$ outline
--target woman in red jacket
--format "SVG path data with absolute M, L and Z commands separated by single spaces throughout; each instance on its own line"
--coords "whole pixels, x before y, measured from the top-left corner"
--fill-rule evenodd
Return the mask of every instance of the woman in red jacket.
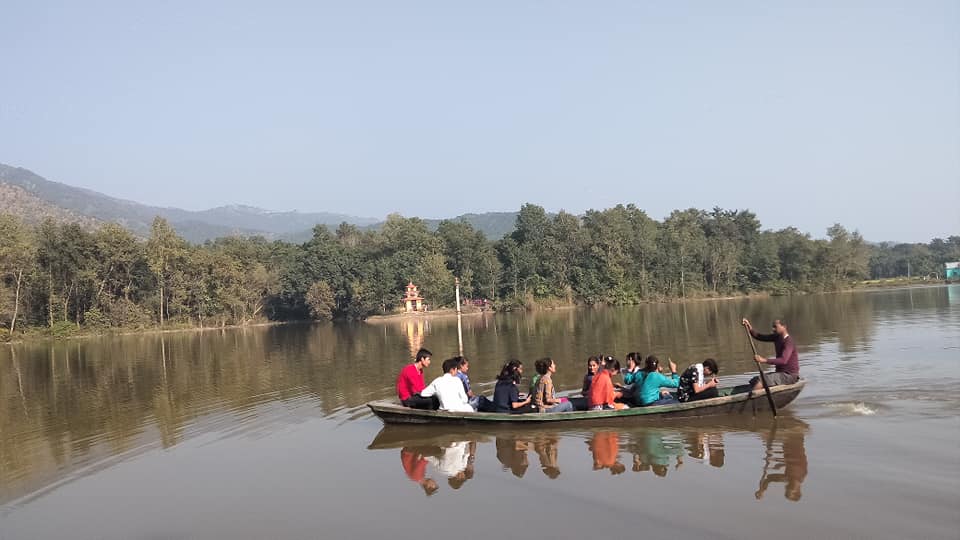
M 615 391 L 612 380 L 612 375 L 619 372 L 620 368 L 619 362 L 612 357 L 607 357 L 604 364 L 604 368 L 595 375 L 589 389 L 588 406 L 589 410 L 618 409 L 626 408 L 625 404 L 614 402 L 617 398 L 621 397 L 620 393 Z

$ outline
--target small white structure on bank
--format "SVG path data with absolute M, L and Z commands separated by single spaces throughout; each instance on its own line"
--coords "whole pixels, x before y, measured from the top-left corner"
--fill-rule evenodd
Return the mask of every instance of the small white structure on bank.
M 422 303 L 424 299 L 420 296 L 418 289 L 411 281 L 406 287 L 406 292 L 403 300 L 406 313 L 423 311 L 423 305 Z

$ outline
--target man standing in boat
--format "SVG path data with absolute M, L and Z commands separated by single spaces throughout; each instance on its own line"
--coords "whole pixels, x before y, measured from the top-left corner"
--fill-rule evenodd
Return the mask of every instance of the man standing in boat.
M 439 404 L 437 398 L 420 396 L 420 392 L 425 389 L 424 369 L 430 365 L 432 353 L 426 349 L 421 348 L 417 353 L 414 362 L 405 366 L 400 372 L 397 379 L 396 387 L 399 400 L 405 406 L 420 409 L 437 409 Z
M 745 318 L 741 321 L 753 338 L 759 341 L 773 342 L 775 346 L 776 357 L 768 359 L 756 354 L 754 359 L 759 363 L 765 363 L 777 366 L 775 372 L 771 374 L 766 374 L 768 386 L 795 384 L 799 378 L 799 364 L 798 353 L 792 337 L 789 333 L 785 322 L 781 319 L 774 320 L 772 325 L 773 333 L 769 334 L 760 334 L 754 330 L 749 320 Z M 755 391 L 763 391 L 763 386 L 759 376 L 753 378 L 750 383 Z

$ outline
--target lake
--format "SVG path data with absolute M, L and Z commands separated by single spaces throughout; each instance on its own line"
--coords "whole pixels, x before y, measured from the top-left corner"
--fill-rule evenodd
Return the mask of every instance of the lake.
M 469 429 L 383 426 L 363 404 L 393 396 L 396 374 L 421 345 L 436 353 L 426 381 L 440 374 L 440 361 L 457 352 L 456 319 L 407 319 L 374 324 L 311 324 L 26 343 L 0 349 L 0 539 L 385 538 L 582 538 L 589 537 L 754 538 L 959 538 L 960 517 L 960 285 L 788 297 L 758 298 L 464 317 L 463 341 L 475 389 L 491 394 L 493 379 L 505 359 L 521 358 L 530 374 L 535 359 L 550 355 L 559 365 L 554 380 L 562 391 L 580 388 L 586 357 L 600 352 L 622 358 L 631 351 L 673 358 L 682 368 L 709 356 L 717 359 L 723 384 L 745 382 L 756 370 L 739 318 L 746 316 L 762 331 L 774 317 L 786 320 L 799 348 L 805 391 L 778 417 L 707 418 L 616 429 L 538 427 Z M 758 344 L 763 355 L 773 354 L 771 344 Z

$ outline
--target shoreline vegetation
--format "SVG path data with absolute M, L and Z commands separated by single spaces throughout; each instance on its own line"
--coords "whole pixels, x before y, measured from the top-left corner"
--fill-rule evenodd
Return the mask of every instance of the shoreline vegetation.
M 473 301 L 485 301 L 495 311 L 535 310 L 702 300 L 763 295 L 775 296 L 928 283 L 939 281 L 945 262 L 960 260 L 960 235 L 918 244 L 872 244 L 838 224 L 828 228 L 826 239 L 816 239 L 793 228 L 764 230 L 754 214 L 746 210 L 677 210 L 659 222 L 632 204 L 576 215 L 562 211 L 551 215 L 538 205 L 524 204 L 519 211 L 513 233 L 492 241 L 465 221 L 444 221 L 432 232 L 421 219 L 390 215 L 379 229 L 362 229 L 345 223 L 333 230 L 317 225 L 310 240 L 300 244 L 254 237 L 226 237 L 196 245 L 185 241 L 163 218 L 156 218 L 146 239 L 113 222 L 92 230 L 79 225 L 48 220 L 34 224 L 0 213 L 0 342 L 99 335 L 221 329 L 314 320 L 364 320 L 378 322 L 411 316 L 397 314 L 406 283 L 415 283 L 431 309 L 419 318 L 455 316 L 454 282 L 457 277 L 470 314 Z
M 89 339 L 103 337 L 212 332 L 289 325 L 314 324 L 322 321 L 311 319 L 278 321 L 261 321 L 219 326 L 204 326 L 174 325 L 164 328 L 157 327 L 141 328 L 114 328 L 96 331 L 88 331 L 62 336 L 52 336 L 42 331 L 26 332 L 17 339 L 6 341 L 9 345 L 54 340 Z M 848 288 L 828 291 L 792 293 L 796 296 L 858 292 L 874 290 L 938 287 L 951 283 L 944 280 L 926 281 L 921 278 L 899 278 L 884 280 L 869 280 Z M 568 310 L 613 307 L 625 307 L 599 304 L 590 305 L 573 303 L 569 304 L 551 302 L 522 308 L 509 310 L 466 308 L 461 311 L 462 317 L 472 317 L 519 311 L 526 312 Z M 432 311 L 403 313 L 399 312 L 385 315 L 373 315 L 361 321 L 370 324 L 387 324 L 400 321 L 413 320 L 429 320 L 457 317 L 456 308 L 448 307 Z M 767 298 L 775 295 L 765 292 L 721 296 L 707 296 L 644 301 L 629 305 L 640 305 L 662 303 L 674 304 L 737 300 L 747 298 Z

